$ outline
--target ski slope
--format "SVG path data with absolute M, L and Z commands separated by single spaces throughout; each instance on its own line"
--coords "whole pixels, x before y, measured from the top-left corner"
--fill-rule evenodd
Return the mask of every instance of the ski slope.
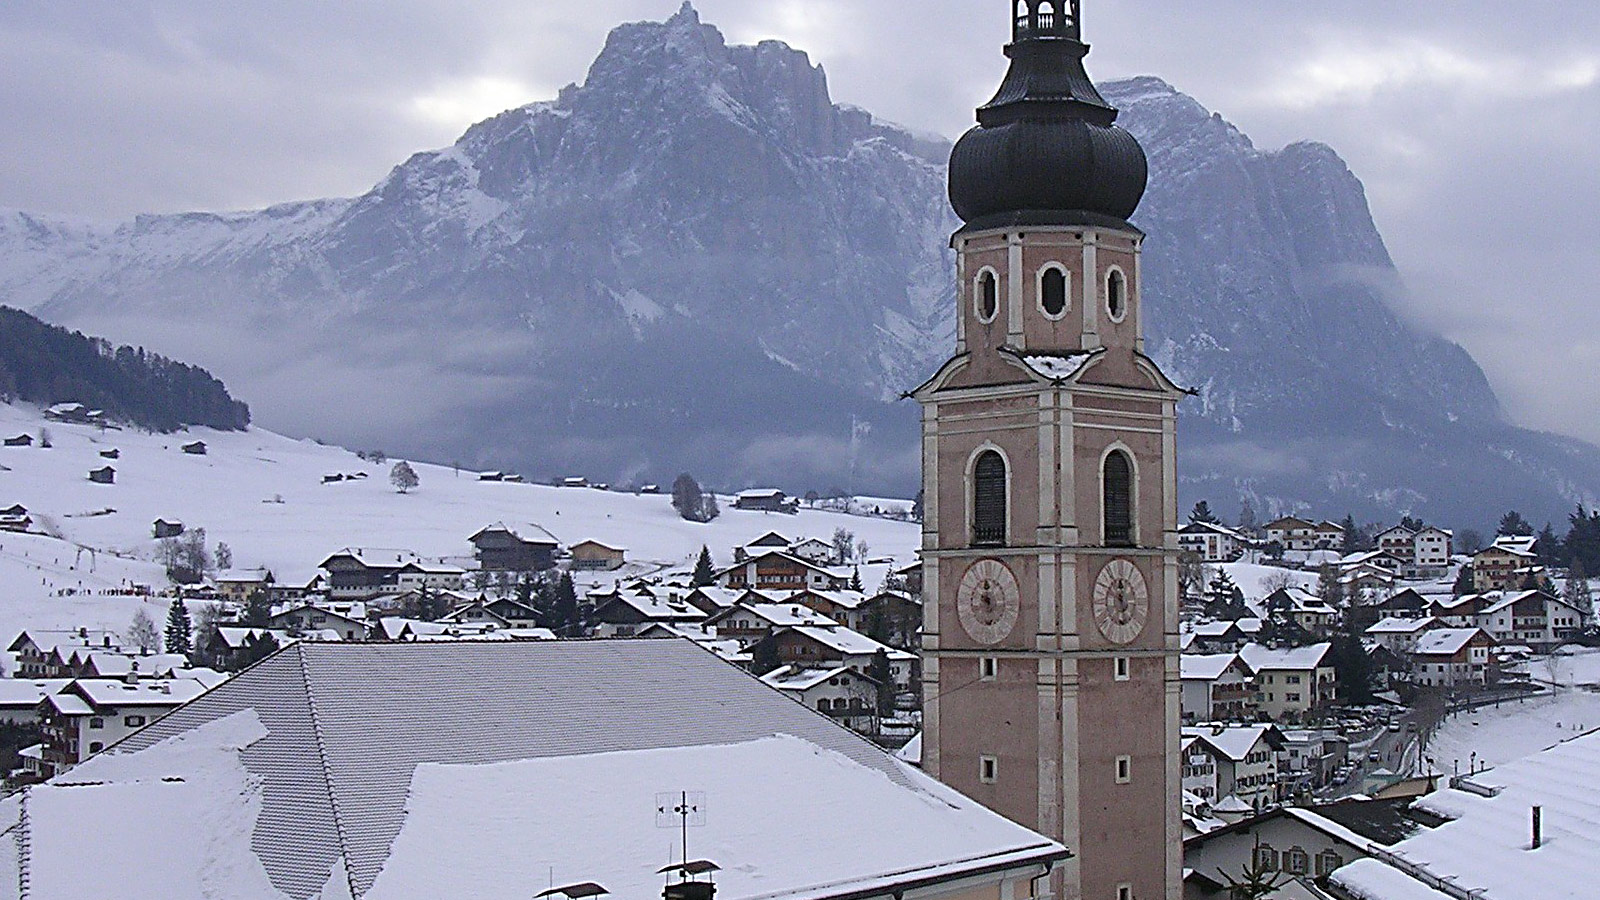
M 632 573 L 690 564 L 704 545 L 718 564 L 731 562 L 732 550 L 773 529 L 791 538 L 810 536 L 828 540 L 836 528 L 847 528 L 868 545 L 871 557 L 910 563 L 921 536 L 918 524 L 811 510 L 792 515 L 733 510 L 725 499 L 721 516 L 709 524 L 686 523 L 672 509 L 669 496 L 479 481 L 473 472 L 414 462 L 421 485 L 403 496 L 388 483 L 391 465 L 366 462 L 349 451 L 255 429 L 231 434 L 204 429 L 169 435 L 46 422 L 38 409 L 25 405 L 0 405 L 0 437 L 49 431 L 53 447 L 0 448 L 0 509 L 20 502 L 48 536 L 0 533 L 0 639 L 8 640 L 22 627 L 126 627 L 139 601 L 94 593 L 133 584 L 165 585 L 151 526 L 158 517 L 206 529 L 208 544 L 228 543 L 235 569 L 269 568 L 282 580 L 310 579 L 322 559 L 344 547 L 405 549 L 429 558 L 470 556 L 469 537 L 484 526 L 538 524 L 569 546 L 589 538 L 627 549 Z M 862 581 L 870 590 L 880 585 L 889 565 L 861 566 Z M 87 473 L 106 464 L 117 469 L 113 485 L 92 484 Z M 207 456 L 187 455 L 179 447 L 196 439 L 208 444 Z M 323 484 L 323 475 L 365 473 L 366 479 Z M 121 458 L 107 461 L 99 453 L 115 448 Z M 588 578 L 608 582 L 614 574 Z

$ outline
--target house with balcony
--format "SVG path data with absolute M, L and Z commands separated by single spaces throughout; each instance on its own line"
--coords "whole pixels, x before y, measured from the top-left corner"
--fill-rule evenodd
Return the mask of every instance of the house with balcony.
M 1420 686 L 1453 688 L 1458 686 L 1483 685 L 1488 681 L 1492 652 L 1497 642 L 1481 628 L 1440 628 L 1423 633 L 1411 651 L 1412 667 L 1412 682 Z
M 209 686 L 195 679 L 167 679 L 143 680 L 131 679 L 76 679 L 40 701 L 39 718 L 44 734 L 41 761 L 45 777 L 52 777 L 71 768 L 171 711 L 205 693 Z
M 1213 654 L 1184 654 L 1180 657 L 1182 721 L 1186 724 L 1201 722 L 1249 722 L 1255 719 L 1256 711 L 1254 674 L 1235 652 Z
M 1324 642 L 1309 646 L 1293 648 L 1269 648 L 1259 644 L 1249 644 L 1240 650 L 1239 656 L 1256 675 L 1257 701 L 1260 711 L 1275 722 L 1300 721 L 1312 711 L 1333 703 L 1336 695 L 1336 677 L 1330 653 L 1331 644 Z
M 1193 756 L 1209 755 L 1215 768 L 1217 801 L 1232 795 L 1258 811 L 1278 801 L 1278 776 L 1277 755 L 1284 746 L 1283 734 L 1272 724 L 1231 726 L 1217 725 L 1190 726 L 1182 729 L 1183 740 L 1194 736 L 1201 740 L 1189 746 Z
M 869 737 L 879 733 L 878 683 L 854 667 L 846 665 L 810 667 L 790 664 L 779 667 L 761 677 L 762 681 L 804 705 L 838 722 L 845 727 Z

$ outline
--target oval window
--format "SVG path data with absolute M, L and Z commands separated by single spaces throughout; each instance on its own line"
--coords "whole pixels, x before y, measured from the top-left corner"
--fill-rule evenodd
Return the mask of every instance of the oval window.
M 1107 283 L 1107 309 L 1111 319 L 1115 322 L 1120 322 L 1125 318 L 1127 305 L 1126 292 L 1126 280 L 1122 272 L 1118 270 L 1112 270 L 1108 276 Z
M 993 271 L 985 271 L 979 276 L 978 285 L 978 297 L 977 310 L 979 318 L 986 323 L 994 320 L 998 311 L 998 279 Z
M 1067 309 L 1067 275 L 1063 269 L 1052 267 L 1043 271 L 1041 279 L 1041 305 L 1046 314 L 1053 317 L 1061 316 Z

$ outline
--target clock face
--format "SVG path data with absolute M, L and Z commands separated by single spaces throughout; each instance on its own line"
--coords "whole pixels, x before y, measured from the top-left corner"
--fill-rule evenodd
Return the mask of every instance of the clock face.
M 1016 578 L 1010 570 L 998 560 L 986 559 L 974 563 L 963 577 L 957 592 L 957 607 L 960 623 L 969 636 L 980 644 L 991 645 L 1001 642 L 1012 632 L 1018 620 L 1020 608 L 1020 592 Z
M 1116 559 L 1107 564 L 1095 581 L 1093 595 L 1093 613 L 1098 628 L 1107 639 L 1116 644 L 1129 644 L 1141 634 L 1148 617 L 1149 607 L 1148 589 L 1143 575 L 1132 562 L 1124 559 Z

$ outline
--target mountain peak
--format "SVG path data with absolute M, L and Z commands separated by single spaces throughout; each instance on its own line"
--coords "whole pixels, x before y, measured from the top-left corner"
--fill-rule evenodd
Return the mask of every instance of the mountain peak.
M 666 24 L 670 26 L 686 24 L 699 26 L 701 22 L 699 15 L 690 0 L 685 0 L 680 7 L 679 11 L 667 20 Z

